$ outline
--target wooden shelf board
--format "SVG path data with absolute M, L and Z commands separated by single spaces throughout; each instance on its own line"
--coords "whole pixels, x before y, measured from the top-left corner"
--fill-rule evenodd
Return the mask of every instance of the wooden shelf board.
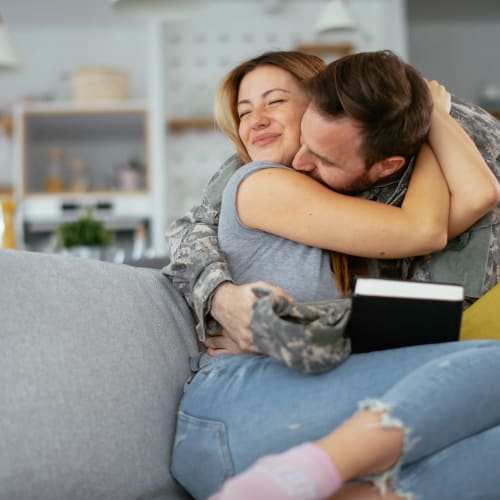
M 321 56 L 337 54 L 341 56 L 347 55 L 353 52 L 353 45 L 349 43 L 328 44 L 318 43 L 312 43 L 308 44 L 300 44 L 295 47 L 295 50 L 306 53 Z
M 214 129 L 215 125 L 214 121 L 212 117 L 191 117 L 187 118 L 182 118 L 172 119 L 167 122 L 167 127 L 170 132 L 182 132 L 189 129 Z

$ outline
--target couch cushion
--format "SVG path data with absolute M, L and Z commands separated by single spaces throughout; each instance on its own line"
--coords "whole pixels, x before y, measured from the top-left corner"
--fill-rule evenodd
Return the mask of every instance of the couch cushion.
M 26 252 L 1 250 L 0 255 L 0 469 L 0 499 L 91 499 L 183 498 L 187 497 L 169 475 L 169 464 L 177 404 L 189 372 L 188 356 L 197 351 L 192 318 L 183 300 L 160 271 L 76 258 Z

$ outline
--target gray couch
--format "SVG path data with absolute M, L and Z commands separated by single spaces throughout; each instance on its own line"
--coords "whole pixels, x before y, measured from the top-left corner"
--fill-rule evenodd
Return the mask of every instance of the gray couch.
M 183 300 L 160 271 L 83 259 L 18 251 L 0 250 L 0 333 L 0 500 L 184 499 L 189 498 L 170 476 L 169 467 L 177 405 L 185 382 L 190 375 L 188 357 L 197 351 L 192 317 Z

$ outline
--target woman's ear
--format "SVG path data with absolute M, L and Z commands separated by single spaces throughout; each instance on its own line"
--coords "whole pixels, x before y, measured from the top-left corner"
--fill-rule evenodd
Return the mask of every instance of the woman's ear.
M 403 167 L 406 163 L 405 158 L 401 156 L 392 156 L 385 159 L 375 163 L 370 169 L 371 177 L 372 181 L 375 182 L 388 178 L 398 173 Z

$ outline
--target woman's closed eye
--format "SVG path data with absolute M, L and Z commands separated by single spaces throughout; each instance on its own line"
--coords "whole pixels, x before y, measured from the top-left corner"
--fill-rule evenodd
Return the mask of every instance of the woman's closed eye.
M 289 100 L 285 98 L 276 98 L 268 101 L 265 105 L 267 107 L 273 107 L 278 106 L 283 103 L 285 103 Z M 243 110 L 239 110 L 238 115 L 239 120 L 241 121 L 244 117 L 249 115 L 252 111 L 252 109 L 241 109 Z
M 274 105 L 286 102 L 286 99 L 282 98 L 280 99 L 274 99 L 270 101 L 269 101 L 268 105 Z

